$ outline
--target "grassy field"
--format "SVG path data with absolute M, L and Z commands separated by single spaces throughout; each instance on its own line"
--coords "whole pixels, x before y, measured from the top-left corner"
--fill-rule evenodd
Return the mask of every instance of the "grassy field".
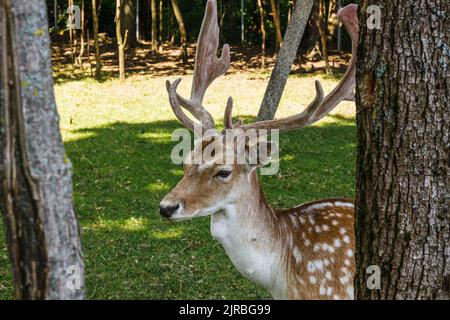
M 170 150 L 176 143 L 170 139 L 173 130 L 180 127 L 169 107 L 163 78 L 136 75 L 123 82 L 113 79 L 98 84 L 92 80 L 62 81 L 55 86 L 56 97 L 61 117 L 61 128 L 67 153 L 74 165 L 74 199 L 81 225 L 86 266 L 87 296 L 91 299 L 267 299 L 269 295 L 242 277 L 233 267 L 222 248 L 209 234 L 209 217 L 177 224 L 167 222 L 158 216 L 158 204 L 163 197 L 176 183 L 182 175 L 181 169 L 170 162 Z M 281 135 L 281 169 L 278 175 L 261 179 L 271 205 L 278 207 L 287 207 L 318 198 L 337 196 L 353 197 L 354 193 L 355 140 L 354 107 L 353 103 L 343 103 L 334 114 L 312 127 Z M 235 115 L 250 117 L 256 115 L 267 81 L 267 75 L 238 73 L 219 78 L 209 90 L 204 103 L 220 123 L 228 95 L 235 97 Z M 294 77 L 289 80 L 277 117 L 299 112 L 314 96 L 313 77 Z M 0 228 L 0 299 L 13 298 L 13 290 L 2 225 Z M 189 91 L 191 78 L 185 75 L 179 91 L 186 95 Z M 334 79 L 322 79 L 326 93 L 338 82 Z

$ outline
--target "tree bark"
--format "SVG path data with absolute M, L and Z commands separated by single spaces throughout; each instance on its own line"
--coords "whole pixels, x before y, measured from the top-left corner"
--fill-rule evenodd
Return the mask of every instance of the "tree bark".
M 95 58 L 95 62 L 96 60 L 95 69 L 95 74 L 94 76 L 97 81 L 101 81 L 101 69 L 102 67 L 100 53 L 98 37 L 98 32 L 99 28 L 98 21 L 98 15 L 100 11 L 100 7 L 97 7 L 97 0 L 92 0 L 92 8 L 93 26 L 94 36 Z
M 280 17 L 279 12 L 277 5 L 277 1 L 275 0 L 270 0 L 271 8 L 275 26 L 276 30 L 276 38 L 277 48 L 280 48 L 282 44 L 283 39 L 281 29 Z
M 122 30 L 121 25 L 123 11 L 121 7 L 122 0 L 116 0 L 116 14 L 115 18 L 116 26 L 116 37 L 118 48 L 119 72 L 119 76 L 120 80 L 125 80 L 125 48 L 127 44 L 128 36 L 128 30 L 125 30 L 125 34 L 122 36 Z
M 4 217 L 8 250 L 12 266 L 17 299 L 82 299 L 84 295 L 84 267 L 77 220 L 72 201 L 72 186 L 71 165 L 65 154 L 59 130 L 59 120 L 54 97 L 46 3 L 42 0 L 31 1 L 25 0 L 3 0 L 0 5 L 0 149 L 2 153 L 0 160 L 0 210 Z
M 258 0 L 258 5 L 260 17 L 260 28 L 262 41 L 261 46 L 261 51 L 262 55 L 261 60 L 261 68 L 265 68 L 266 45 L 266 38 L 265 19 L 264 0 Z
M 360 23 L 361 27 L 357 74 L 357 116 L 358 136 L 357 159 L 356 238 L 356 257 L 357 269 L 355 285 L 357 299 L 450 299 L 450 228 L 449 193 L 449 137 L 450 111 L 449 107 L 450 85 L 450 3 L 446 0 L 415 1 L 411 0 L 386 0 L 370 1 L 364 0 L 360 8 Z M 369 290 L 366 285 L 366 269 L 372 265 L 379 266 L 381 273 L 381 290 Z M 367 14 L 367 9 L 372 3 L 381 7 L 381 29 L 369 29 L 366 25 L 371 13 Z
M 151 0 L 151 24 L 152 24 L 151 28 L 151 32 L 152 46 L 151 50 L 154 52 L 158 51 L 158 47 L 157 28 L 157 13 L 156 0 Z
M 297 1 L 294 7 L 293 15 L 287 29 L 284 40 L 284 44 L 278 54 L 276 63 L 271 75 L 258 115 L 258 120 L 266 120 L 273 119 L 277 109 L 293 63 L 309 17 L 314 1 L 315 0 L 303 0 L 301 1 Z
M 174 14 L 178 24 L 180 34 L 180 38 L 182 51 L 182 58 L 183 64 L 188 64 L 188 60 L 187 41 L 187 33 L 182 15 L 180 8 L 179 8 L 177 0 L 171 0 L 172 5 Z

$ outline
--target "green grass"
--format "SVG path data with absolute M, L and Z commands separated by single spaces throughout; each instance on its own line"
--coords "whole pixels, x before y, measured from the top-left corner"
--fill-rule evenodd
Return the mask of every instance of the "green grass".
M 89 80 L 61 83 L 56 86 L 56 96 L 61 117 L 61 125 L 66 151 L 74 165 L 74 199 L 82 229 L 82 239 L 86 265 L 87 297 L 93 299 L 268 299 L 269 294 L 242 277 L 231 264 L 224 251 L 209 234 L 209 218 L 202 218 L 189 222 L 174 224 L 160 218 L 157 211 L 159 202 L 181 177 L 181 169 L 170 162 L 170 151 L 175 143 L 170 140 L 171 132 L 180 126 L 171 112 L 167 101 L 163 78 L 136 76 L 122 83 L 116 80 L 109 80 L 100 84 Z M 271 205 L 278 207 L 287 207 L 318 198 L 337 196 L 353 197 L 354 193 L 355 127 L 352 119 L 354 112 L 352 104 L 345 103 L 337 109 L 337 116 L 332 116 L 312 127 L 281 135 L 281 170 L 277 176 L 261 178 Z M 257 112 L 267 80 L 237 74 L 219 79 L 209 90 L 205 102 L 220 123 L 227 96 L 233 95 L 236 106 L 236 115 L 254 116 Z M 313 98 L 313 78 L 290 79 L 277 117 L 298 112 Z M 0 299 L 13 298 L 13 289 L 2 225 L 0 231 Z M 190 78 L 186 76 L 180 87 L 182 93 L 189 92 Z M 324 87 L 327 92 L 336 84 L 337 79 L 324 79 Z

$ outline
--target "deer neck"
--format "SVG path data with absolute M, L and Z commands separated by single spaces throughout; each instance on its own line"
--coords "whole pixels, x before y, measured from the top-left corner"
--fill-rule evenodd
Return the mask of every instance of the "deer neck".
M 284 271 L 282 267 L 280 250 L 282 243 L 276 235 L 278 232 L 275 212 L 268 204 L 261 188 L 257 174 L 255 172 L 250 175 L 249 180 L 251 188 L 244 191 L 236 201 L 226 206 L 225 209 L 213 215 L 211 222 L 211 235 L 222 244 L 236 268 L 246 277 L 264 287 L 271 292 L 274 297 L 283 298 L 282 294 L 285 290 Z

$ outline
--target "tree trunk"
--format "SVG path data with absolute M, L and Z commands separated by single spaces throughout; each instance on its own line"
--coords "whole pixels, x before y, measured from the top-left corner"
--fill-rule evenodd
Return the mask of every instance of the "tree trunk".
M 182 56 L 183 64 L 188 64 L 188 60 L 187 41 L 187 33 L 182 15 L 177 0 L 171 0 L 172 5 L 174 14 L 178 24 L 180 34 L 180 38 L 182 50 Z
M 282 37 L 281 27 L 279 11 L 277 7 L 277 1 L 275 0 L 270 0 L 272 13 L 276 30 L 276 38 L 277 48 L 280 48 L 283 40 Z
M 74 38 L 74 31 L 72 27 L 69 30 L 69 41 L 70 51 L 71 63 L 71 67 L 73 68 L 75 64 L 75 57 L 76 45 L 74 45 L 74 42 L 76 38 L 76 35 Z M 73 0 L 68 0 L 68 7 L 69 7 L 73 6 Z M 72 21 L 71 22 L 72 24 Z
M 159 0 L 159 52 L 162 52 L 163 50 L 163 12 L 163 0 Z
M 449 192 L 449 136 L 450 112 L 448 99 L 450 94 L 450 28 L 449 24 L 450 2 L 446 0 L 432 0 L 424 2 L 409 0 L 380 0 L 375 3 L 381 7 L 381 29 L 369 29 L 366 25 L 371 13 L 366 13 L 368 7 L 373 1 L 362 1 L 360 12 L 361 33 L 357 72 L 357 111 L 358 143 L 357 150 L 356 253 L 357 271 L 355 279 L 356 296 L 360 299 L 450 299 L 450 229 Z M 381 290 L 369 290 L 366 285 L 367 269 L 370 265 L 379 266 L 381 275 Z
M 156 0 L 151 0 L 151 25 L 152 23 L 151 30 L 152 48 L 150 49 L 154 52 L 156 52 L 158 51 L 158 47 L 157 28 L 157 11 Z
M 314 1 L 315 0 L 303 0 L 301 1 L 297 1 L 294 7 L 293 15 L 287 29 L 284 40 L 284 44 L 279 52 L 275 66 L 272 72 L 271 77 L 264 96 L 258 115 L 258 120 L 266 120 L 273 119 L 277 109 L 293 63 L 295 59 L 299 45 L 303 35 Z
M 321 41 L 322 54 L 323 60 L 324 58 L 326 72 L 328 75 L 332 75 L 332 71 L 329 62 L 328 54 L 327 37 L 327 26 L 328 16 L 326 7 L 325 0 L 320 0 L 319 7 L 319 19 L 318 23 Z
M 135 0 L 121 0 L 121 11 L 122 9 L 121 16 L 121 31 L 123 35 L 126 33 L 128 34 L 128 39 L 126 43 L 126 48 L 134 48 L 137 46 L 136 27 Z
M 100 7 L 97 7 L 97 0 L 92 0 L 92 8 L 93 26 L 94 36 L 95 58 L 95 62 L 96 60 L 95 69 L 95 76 L 94 76 L 97 81 L 101 81 L 101 69 L 102 67 L 100 53 L 98 37 L 98 31 L 99 27 L 98 22 L 98 15 L 100 11 Z
M 119 72 L 119 76 L 120 80 L 125 80 L 125 48 L 127 43 L 128 35 L 128 30 L 125 30 L 124 36 L 122 36 L 121 20 L 123 12 L 121 5 L 122 0 L 116 0 L 116 14 L 115 18 L 116 26 L 116 37 L 118 48 Z
M 1 62 L 0 77 L 0 147 L 2 154 L 0 158 L 0 210 L 4 217 L 8 250 L 12 266 L 17 299 L 82 299 L 84 295 L 84 268 L 79 233 L 79 227 L 72 201 L 72 186 L 71 165 L 65 154 L 59 130 L 59 119 L 54 98 L 47 11 L 45 0 L 2 0 L 0 6 L 0 58 Z
M 266 44 L 266 40 L 265 19 L 264 0 L 258 0 L 258 5 L 260 16 L 260 28 L 262 40 L 261 49 L 262 50 L 261 65 L 262 68 L 265 68 Z
M 84 0 L 81 0 L 81 23 L 80 42 L 80 50 L 79 54 L 77 58 L 77 65 L 81 67 L 83 70 L 83 60 L 84 50 L 85 42 L 84 44 L 85 25 L 85 17 L 84 4 Z

